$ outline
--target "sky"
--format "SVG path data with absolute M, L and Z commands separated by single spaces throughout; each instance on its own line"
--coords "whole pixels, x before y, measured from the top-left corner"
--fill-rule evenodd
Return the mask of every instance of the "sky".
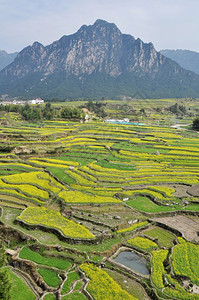
M 22 50 L 25 46 L 32 45 L 36 40 L 46 46 L 54 41 L 59 39 L 64 35 L 69 35 L 74 33 L 84 24 L 89 25 L 93 24 L 97 19 L 102 19 L 112 23 L 115 23 L 122 33 L 127 33 L 148 43 L 152 42 L 157 50 L 166 49 L 185 49 L 199 52 L 199 40 L 198 36 L 199 28 L 199 0 L 0 0 L 0 10 L 1 14 L 0 21 L 0 49 L 9 53 Z

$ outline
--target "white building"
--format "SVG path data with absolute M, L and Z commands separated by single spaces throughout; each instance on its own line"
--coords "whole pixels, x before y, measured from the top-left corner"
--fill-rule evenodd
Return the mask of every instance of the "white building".
M 29 103 L 32 104 L 43 104 L 44 102 L 45 101 L 40 98 L 38 98 L 36 99 L 30 100 Z

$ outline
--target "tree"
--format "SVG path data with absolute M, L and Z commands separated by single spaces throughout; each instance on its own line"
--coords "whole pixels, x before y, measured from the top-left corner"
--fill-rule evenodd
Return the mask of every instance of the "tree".
M 10 288 L 11 286 L 9 280 L 9 275 L 7 271 L 8 270 L 1 270 L 0 268 L 0 299 L 5 300 L 9 300 L 11 299 L 10 294 Z
M 48 101 L 45 105 L 44 109 L 43 110 L 43 117 L 47 119 L 47 120 L 51 120 L 52 119 L 54 115 L 54 111 L 52 107 L 51 108 L 51 103 L 49 102 Z
M 80 119 L 84 118 L 84 112 L 81 110 L 77 108 L 75 108 L 65 107 L 65 108 L 61 110 L 61 116 L 62 118 L 71 119 Z
M 10 296 L 10 287 L 11 287 L 9 279 L 9 275 L 6 269 L 5 271 L 3 268 L 5 266 L 6 262 L 6 255 L 5 250 L 1 245 L 0 247 L 0 299 L 5 300 L 7 300 L 11 299 Z
M 195 130 L 199 130 L 199 117 L 195 118 L 193 121 L 192 128 Z
M 146 116 L 146 112 L 144 108 L 140 109 L 140 114 L 141 114 L 145 116 Z
M 0 248 L 0 268 L 2 268 L 6 263 L 6 254 L 4 249 L 1 245 Z

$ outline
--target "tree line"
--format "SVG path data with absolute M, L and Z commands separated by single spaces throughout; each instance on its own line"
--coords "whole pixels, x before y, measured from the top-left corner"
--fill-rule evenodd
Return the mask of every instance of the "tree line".
M 11 112 L 15 112 L 20 114 L 24 120 L 30 121 L 34 121 L 51 120 L 54 118 L 76 119 L 84 119 L 85 115 L 85 113 L 81 110 L 83 109 L 69 107 L 61 108 L 62 109 L 52 107 L 51 103 L 47 102 L 44 106 L 33 106 L 28 104 L 22 105 L 18 105 L 10 104 L 5 106 L 1 105 L 0 106 L 0 110 L 3 111 Z

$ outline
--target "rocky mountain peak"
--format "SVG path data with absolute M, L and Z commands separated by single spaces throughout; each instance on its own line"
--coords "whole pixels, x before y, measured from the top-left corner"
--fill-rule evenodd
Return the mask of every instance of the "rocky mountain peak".
M 104 26 L 108 26 L 112 25 L 116 27 L 117 26 L 113 23 L 110 23 L 106 21 L 101 19 L 98 19 L 94 22 L 93 26 L 97 27 L 97 26 L 101 27 Z
M 121 32 L 118 28 L 114 23 L 110 23 L 106 21 L 101 19 L 97 19 L 93 25 L 91 26 L 95 29 L 101 30 L 105 28 L 107 30 L 118 31 L 118 33 L 122 33 Z
M 194 89 L 199 89 L 199 77 L 194 77 L 193 73 L 187 73 L 176 64 L 156 51 L 152 43 L 145 43 L 140 39 L 135 39 L 132 35 L 122 34 L 115 24 L 99 19 L 92 25 L 84 25 L 75 33 L 71 35 L 65 36 L 45 47 L 40 42 L 34 42 L 32 46 L 28 46 L 21 51 L 13 63 L 0 72 L 0 94 L 10 93 L 11 86 L 6 83 L 11 82 L 16 86 L 15 90 L 23 92 L 24 86 L 26 86 L 26 94 L 34 95 L 34 90 L 38 91 L 44 89 L 42 96 L 48 95 L 53 88 L 57 93 L 63 95 L 67 94 L 79 96 L 88 96 L 90 92 L 93 95 L 99 94 L 103 96 L 105 90 L 108 95 L 127 95 L 129 91 L 136 92 L 139 88 L 140 92 L 146 89 L 157 97 L 154 89 L 154 85 L 168 94 L 169 87 L 175 90 L 177 85 L 180 86 L 179 91 L 185 91 L 183 87 L 187 85 L 186 80 L 188 80 L 187 90 L 189 90 L 189 86 L 194 84 Z M 9 88 L 5 88 L 6 84 Z M 149 85 L 153 82 L 152 86 Z
M 81 26 L 82 27 L 78 30 L 77 34 L 84 36 L 88 36 L 99 37 L 106 38 L 109 34 L 109 36 L 112 35 L 117 34 L 118 36 L 122 34 L 121 33 L 120 31 L 114 23 L 109 23 L 106 21 L 99 19 L 97 20 L 96 20 L 94 24 L 89 26 L 85 25 Z
M 40 43 L 36 41 L 32 44 L 32 48 L 36 49 L 40 49 L 45 47 Z

